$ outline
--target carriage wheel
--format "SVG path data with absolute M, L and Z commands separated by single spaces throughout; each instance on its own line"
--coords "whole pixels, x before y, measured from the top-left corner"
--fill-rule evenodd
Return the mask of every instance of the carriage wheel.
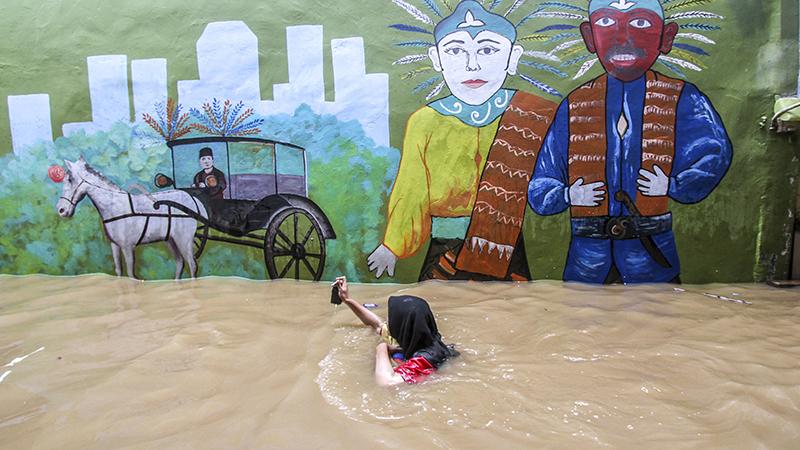
M 264 255 L 268 273 L 272 279 L 285 278 L 320 280 L 323 272 L 325 260 L 325 242 L 318 222 L 311 214 L 304 210 L 296 208 L 288 208 L 277 215 L 268 226 L 264 244 Z
M 196 230 L 194 238 L 194 256 L 198 260 L 203 251 L 207 241 L 208 240 L 209 228 L 207 225 L 202 224 L 198 224 L 197 230 Z

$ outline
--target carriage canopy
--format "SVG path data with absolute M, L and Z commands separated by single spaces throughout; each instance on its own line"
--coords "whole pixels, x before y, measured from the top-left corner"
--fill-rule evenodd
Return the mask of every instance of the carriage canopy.
M 191 188 L 195 175 L 200 170 L 199 161 L 200 149 L 210 148 L 213 153 L 215 168 L 222 171 L 228 181 L 228 185 L 223 194 L 225 199 L 248 200 L 260 200 L 270 195 L 286 193 L 307 196 L 307 161 L 304 149 L 296 145 L 275 141 L 256 138 L 224 137 L 182 139 L 168 142 L 172 152 L 173 170 L 173 179 L 177 188 Z

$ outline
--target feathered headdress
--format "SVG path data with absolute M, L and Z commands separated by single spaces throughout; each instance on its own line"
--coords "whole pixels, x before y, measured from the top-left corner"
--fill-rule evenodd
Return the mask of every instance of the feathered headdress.
M 697 10 L 696 8 L 711 4 L 715 0 L 660 0 L 665 22 L 676 22 L 681 30 L 676 36 L 672 51 L 667 55 L 660 55 L 656 63 L 681 78 L 686 78 L 685 69 L 700 72 L 706 67 L 701 60 L 711 54 L 703 47 L 717 43 L 706 35 L 721 28 L 715 22 L 724 19 L 723 16 L 710 11 Z M 547 53 L 561 58 L 560 69 L 570 72 L 574 71 L 573 80 L 577 80 L 585 76 L 599 61 L 594 54 L 589 53 L 582 43 L 582 39 L 578 30 L 580 23 L 588 20 L 588 10 L 563 1 L 544 1 L 524 20 L 543 17 L 564 19 L 561 23 L 553 24 L 538 31 L 560 30 L 564 32 L 552 38 L 549 42 L 562 41 Z
M 579 28 L 580 23 L 588 20 L 588 2 L 584 0 L 574 0 L 531 2 L 524 0 L 480 0 L 480 4 L 488 11 L 497 14 L 506 9 L 502 16 L 509 19 L 514 16 L 523 16 L 516 22 L 517 42 L 526 47 L 535 42 L 539 49 L 526 49 L 519 63 L 527 69 L 528 73 L 517 72 L 519 77 L 539 90 L 553 96 L 562 97 L 560 92 L 541 78 L 565 78 L 572 74 L 573 81 L 582 78 L 600 61 L 586 49 Z M 701 59 L 710 56 L 706 47 L 717 43 L 706 35 L 721 29 L 716 23 L 724 18 L 720 14 L 695 8 L 711 4 L 715 0 L 661 0 L 666 21 L 674 21 L 680 25 L 671 53 L 659 57 L 656 62 L 678 77 L 686 78 L 685 69 L 699 72 L 706 68 Z M 393 29 L 406 33 L 426 36 L 416 39 L 399 41 L 395 45 L 404 48 L 427 48 L 435 46 L 433 30 L 438 22 L 442 20 L 455 10 L 455 0 L 420 0 L 424 5 L 424 10 L 404 0 L 390 0 L 422 24 L 420 25 L 397 23 L 388 26 Z M 401 79 L 411 79 L 434 71 L 425 52 L 403 56 L 395 61 L 393 65 L 408 65 L 413 68 L 401 75 Z M 440 74 L 436 74 L 416 85 L 413 93 L 426 92 L 426 102 L 439 94 L 446 84 Z M 524 7 L 529 4 L 535 4 L 533 10 Z M 507 2 L 507 9 L 501 6 Z
M 389 25 L 390 28 L 411 34 L 426 35 L 425 39 L 404 40 L 396 43 L 398 47 L 427 49 L 436 45 L 434 34 L 437 24 L 446 20 L 458 7 L 456 0 L 421 0 L 425 7 L 420 8 L 404 0 L 390 0 L 396 5 L 403 9 L 422 25 L 399 23 Z M 519 77 L 541 91 L 560 98 L 562 94 L 556 89 L 540 79 L 541 76 L 563 78 L 569 76 L 556 65 L 562 61 L 558 56 L 550 52 L 540 51 L 525 51 L 520 62 L 529 73 L 517 72 Z M 531 17 L 526 16 L 515 23 L 511 18 L 522 15 L 524 6 L 527 0 L 507 0 L 508 7 L 502 7 L 503 0 L 482 0 L 476 2 L 491 15 L 500 18 L 499 23 L 508 23 L 516 29 L 516 41 L 524 45 L 530 42 L 546 42 L 562 29 L 556 28 L 546 29 L 531 33 L 520 33 L 522 27 Z M 427 53 L 417 53 L 404 56 L 394 61 L 393 65 L 409 65 L 413 68 L 402 75 L 401 79 L 412 79 L 435 71 L 428 61 Z M 425 92 L 426 100 L 430 100 L 441 92 L 445 85 L 442 75 L 436 74 L 421 82 L 413 89 L 414 93 Z

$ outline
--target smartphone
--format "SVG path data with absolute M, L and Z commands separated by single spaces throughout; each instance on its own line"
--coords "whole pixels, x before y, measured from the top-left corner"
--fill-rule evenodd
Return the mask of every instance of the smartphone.
M 335 305 L 338 305 L 342 303 L 342 301 L 339 295 L 339 290 L 338 286 L 333 286 L 332 289 L 331 298 L 330 302 Z

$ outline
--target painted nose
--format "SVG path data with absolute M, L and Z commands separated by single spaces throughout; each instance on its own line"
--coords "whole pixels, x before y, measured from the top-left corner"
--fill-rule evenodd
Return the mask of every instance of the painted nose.
M 628 43 L 630 39 L 628 27 L 623 24 L 619 26 L 618 31 L 614 35 L 614 40 L 617 45 L 623 45 Z
M 480 67 L 477 62 L 477 58 L 474 56 L 468 56 L 466 68 L 466 71 L 471 72 L 472 72 L 480 70 Z

